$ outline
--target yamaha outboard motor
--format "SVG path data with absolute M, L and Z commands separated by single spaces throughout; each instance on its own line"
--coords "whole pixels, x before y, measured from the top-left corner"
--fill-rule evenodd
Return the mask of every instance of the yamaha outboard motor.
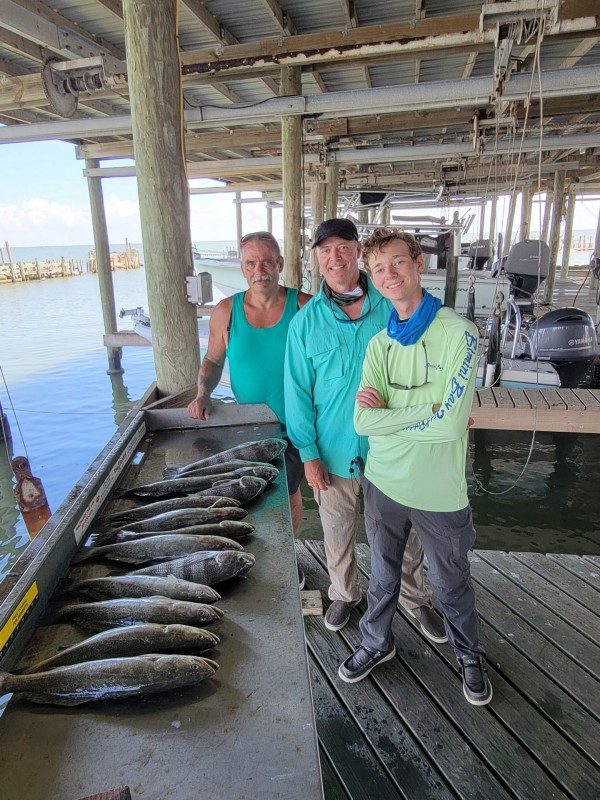
M 576 388 L 587 370 L 598 354 L 597 336 L 593 319 L 587 312 L 576 308 L 561 308 L 547 313 L 529 326 L 523 349 L 524 357 L 551 362 L 559 374 L 561 386 L 565 388 Z

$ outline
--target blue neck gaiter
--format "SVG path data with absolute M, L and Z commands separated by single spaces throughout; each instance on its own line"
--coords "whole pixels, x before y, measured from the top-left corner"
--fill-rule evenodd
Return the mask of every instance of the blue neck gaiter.
M 432 296 L 427 290 L 423 289 L 423 298 L 417 308 L 408 320 L 401 321 L 397 312 L 393 307 L 388 320 L 387 331 L 388 336 L 404 346 L 411 345 L 418 341 L 428 328 L 442 304 L 441 300 Z

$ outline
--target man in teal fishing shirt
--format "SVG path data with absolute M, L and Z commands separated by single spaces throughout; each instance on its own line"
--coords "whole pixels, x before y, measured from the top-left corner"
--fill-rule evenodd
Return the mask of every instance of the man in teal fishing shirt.
M 369 450 L 362 485 L 365 501 L 365 523 L 371 549 L 371 569 L 367 611 L 361 620 L 362 645 L 340 665 L 338 676 L 349 683 L 361 680 L 376 666 L 396 656 L 391 628 L 403 577 L 401 568 L 405 546 L 413 526 L 428 557 L 429 580 L 443 613 L 448 638 L 459 661 L 465 698 L 473 705 L 486 705 L 493 695 L 484 665 L 485 655 L 479 641 L 475 594 L 471 583 L 468 552 L 476 541 L 468 499 L 465 471 L 469 418 L 475 386 L 478 334 L 476 326 L 447 307 L 421 287 L 420 277 L 424 264 L 420 246 L 412 235 L 380 227 L 364 242 L 364 260 L 374 285 L 393 305 L 387 325 L 368 345 L 354 415 L 356 432 L 369 437 Z
M 355 434 L 352 418 L 365 350 L 370 339 L 386 325 L 391 306 L 372 285 L 365 272 L 359 270 L 358 262 L 361 251 L 356 226 L 349 219 L 329 219 L 317 228 L 313 244 L 324 280 L 313 300 L 296 315 L 289 328 L 285 367 L 285 401 L 288 436 L 300 452 L 308 483 L 313 489 L 324 533 L 324 544 L 330 581 L 329 596 L 332 601 L 325 615 L 325 625 L 330 631 L 343 628 L 361 597 L 355 549 L 359 512 L 359 485 L 357 479 L 368 448 L 367 437 Z M 437 642 L 447 641 L 442 621 L 432 608 L 430 589 L 423 582 L 423 551 L 414 533 L 409 540 L 404 559 L 401 603 L 418 622 L 426 636 Z
M 231 386 L 236 400 L 241 403 L 266 403 L 277 416 L 285 436 L 286 428 L 283 389 L 283 371 L 285 347 L 289 325 L 295 314 L 312 296 L 280 284 L 279 279 L 284 263 L 277 240 L 271 233 L 259 231 L 246 234 L 240 241 L 241 267 L 249 289 L 220 301 L 214 309 L 210 321 L 207 350 L 199 371 L 197 396 L 188 407 L 190 417 L 207 420 L 212 410 L 211 393 L 220 382 L 226 357 L 229 361 Z M 300 485 L 303 469 L 297 450 L 288 441 L 285 457 L 293 530 L 295 535 L 301 520 L 302 508 Z

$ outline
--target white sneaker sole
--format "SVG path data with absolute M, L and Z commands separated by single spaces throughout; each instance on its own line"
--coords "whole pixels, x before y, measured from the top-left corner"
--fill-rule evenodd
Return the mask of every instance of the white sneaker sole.
M 489 696 L 482 700 L 477 700 L 469 697 L 463 683 L 463 693 L 466 699 L 471 705 L 478 706 L 483 706 L 489 704 L 492 698 L 493 694 L 493 690 L 490 684 L 490 691 Z

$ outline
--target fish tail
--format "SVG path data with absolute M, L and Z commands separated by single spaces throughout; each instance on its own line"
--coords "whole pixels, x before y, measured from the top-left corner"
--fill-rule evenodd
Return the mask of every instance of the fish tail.
M 175 477 L 178 473 L 178 469 L 176 468 L 165 468 L 163 471 L 163 476 L 165 479 Z
M 0 672 L 0 697 L 11 692 L 10 686 L 12 675 L 6 672 Z
M 93 558 L 97 555 L 96 548 L 94 547 L 80 552 L 72 559 L 71 564 L 78 564 Z

